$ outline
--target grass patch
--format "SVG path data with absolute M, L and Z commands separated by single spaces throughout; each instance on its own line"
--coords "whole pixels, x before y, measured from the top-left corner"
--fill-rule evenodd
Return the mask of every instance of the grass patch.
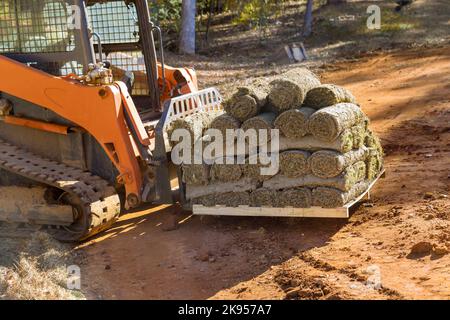
M 0 299 L 9 300 L 73 300 L 86 298 L 81 292 L 67 289 L 67 282 L 68 276 L 67 267 L 73 263 L 69 247 L 58 242 L 51 238 L 47 233 L 39 232 L 33 234 L 31 238 L 23 240 L 18 246 L 16 241 L 3 241 L 0 248 L 2 252 L 15 252 L 17 257 L 1 260 L 0 269 Z

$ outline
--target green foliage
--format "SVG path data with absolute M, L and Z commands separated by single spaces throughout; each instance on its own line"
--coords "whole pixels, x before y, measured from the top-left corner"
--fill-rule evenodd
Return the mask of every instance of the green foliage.
M 417 27 L 417 23 L 410 17 L 406 15 L 402 15 L 398 14 L 387 8 L 383 8 L 381 14 L 381 32 L 391 33 L 396 32 L 401 32 L 405 30 L 413 29 L 413 28 Z
M 160 25 L 164 25 L 166 31 L 171 31 L 178 32 L 180 27 L 182 11 L 182 0 L 157 0 L 153 1 L 149 1 L 149 5 L 151 12 L 152 18 L 156 23 Z
M 269 18 L 278 12 L 278 4 L 283 0 L 246 0 L 239 3 L 240 8 L 236 9 L 234 8 L 237 12 L 237 16 L 233 19 L 233 23 L 239 25 L 244 25 L 249 27 L 258 29 L 260 33 L 260 37 L 266 36 L 269 24 Z M 231 4 L 230 7 L 234 7 Z
M 269 25 L 269 20 L 278 14 L 283 2 L 289 2 L 289 0 L 201 0 L 197 0 L 197 13 L 199 21 L 198 27 L 200 28 L 203 21 L 208 15 L 210 11 L 215 15 L 227 12 L 232 14 L 233 18 L 232 23 L 238 25 L 254 28 L 259 30 L 261 35 L 265 35 Z M 148 0 L 153 20 L 158 24 L 162 26 L 166 32 L 179 32 L 181 23 L 182 11 L 182 0 Z M 305 0 L 298 0 L 294 2 L 305 2 Z
M 253 26 L 262 26 L 266 24 L 269 12 L 269 0 L 251 0 L 246 3 L 244 3 L 243 7 L 239 15 L 234 19 L 234 23 L 239 24 L 243 24 Z

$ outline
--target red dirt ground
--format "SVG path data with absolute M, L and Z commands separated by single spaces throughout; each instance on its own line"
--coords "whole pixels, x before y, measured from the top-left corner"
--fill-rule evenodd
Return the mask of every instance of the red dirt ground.
M 386 178 L 380 181 L 374 189 L 371 200 L 360 205 L 349 220 L 314 219 L 244 218 L 210 218 L 191 217 L 186 212 L 178 215 L 178 229 L 164 232 L 170 224 L 168 209 L 156 208 L 145 213 L 123 216 L 116 227 L 79 248 L 83 256 L 82 269 L 83 292 L 90 298 L 117 299 L 206 299 L 211 298 L 266 299 L 387 299 L 450 298 L 450 245 L 450 58 L 450 46 L 432 49 L 408 50 L 395 53 L 385 53 L 327 66 L 320 70 L 323 82 L 343 85 L 353 92 L 372 121 L 372 127 L 380 136 L 386 151 Z M 373 270 L 380 270 L 381 288 L 372 288 L 368 283 L 373 277 Z M 412 247 L 421 242 L 429 242 L 421 245 L 422 253 L 411 254 Z M 199 70 L 199 77 L 206 77 L 207 71 Z

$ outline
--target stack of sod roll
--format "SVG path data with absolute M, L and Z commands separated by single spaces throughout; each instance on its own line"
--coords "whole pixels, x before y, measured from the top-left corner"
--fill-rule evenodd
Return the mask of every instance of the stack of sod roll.
M 205 146 L 212 140 L 203 134 L 206 128 L 218 129 L 225 135 L 227 129 L 279 129 L 279 171 L 271 175 L 262 175 L 260 169 L 265 166 L 258 163 L 260 149 L 243 148 L 245 151 L 232 158 L 225 152 L 216 155 L 212 161 L 202 164 L 186 164 L 182 166 L 187 198 L 194 204 L 213 206 L 219 205 L 234 207 L 245 205 L 256 207 L 289 207 L 300 208 L 317 207 L 330 208 L 341 207 L 350 202 L 366 191 L 369 185 L 381 172 L 383 165 L 383 152 L 379 139 L 369 128 L 369 120 L 357 104 L 353 95 L 347 90 L 339 86 L 328 84 L 321 84 L 317 76 L 307 69 L 294 69 L 269 82 L 261 80 L 239 89 L 224 104 L 225 113 L 212 116 L 195 116 L 201 118 L 202 129 L 190 130 L 195 139 Z M 177 126 L 194 128 L 192 119 L 187 119 Z M 245 163 L 238 164 L 235 157 L 244 157 Z

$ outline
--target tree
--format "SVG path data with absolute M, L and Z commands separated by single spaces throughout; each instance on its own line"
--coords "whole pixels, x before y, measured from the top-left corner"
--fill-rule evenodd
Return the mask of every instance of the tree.
M 209 34 L 209 32 L 211 24 L 212 17 L 214 10 L 214 6 L 216 1 L 214 0 L 209 0 L 209 10 L 208 15 L 206 28 L 205 35 L 205 41 L 208 42 Z
M 312 25 L 313 19 L 312 15 L 313 7 L 313 0 L 308 0 L 305 14 L 304 23 L 304 27 L 303 36 L 306 37 L 310 36 L 310 35 L 312 32 Z
M 181 29 L 179 49 L 181 53 L 191 54 L 195 54 L 196 29 L 195 27 L 196 17 L 196 0 L 182 0 L 182 24 Z

